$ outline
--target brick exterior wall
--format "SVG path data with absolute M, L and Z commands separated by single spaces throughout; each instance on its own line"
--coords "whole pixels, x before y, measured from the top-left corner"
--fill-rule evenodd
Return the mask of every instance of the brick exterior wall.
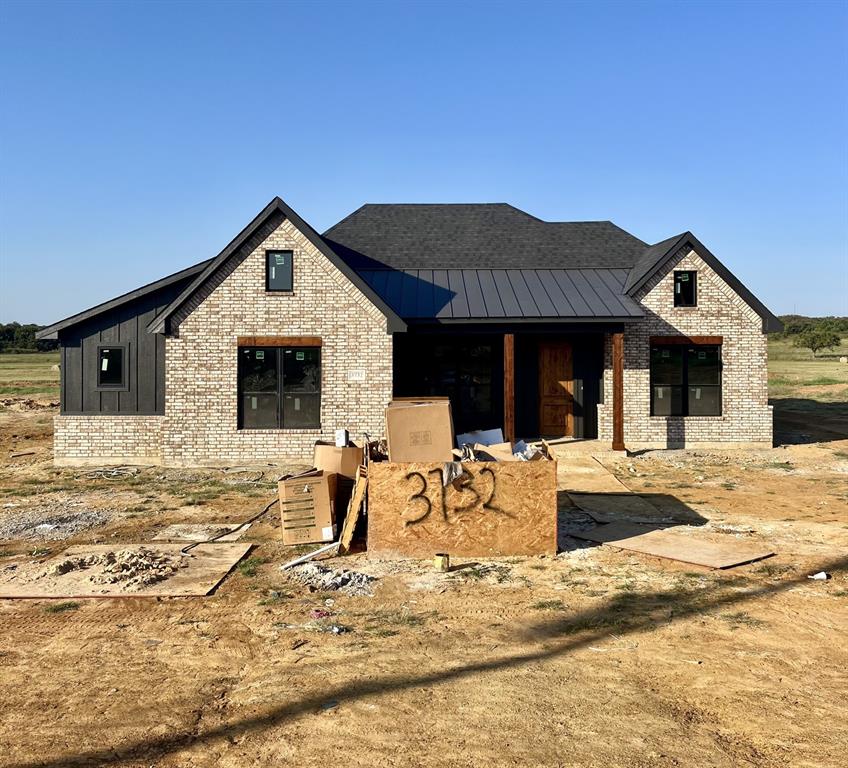
M 377 437 L 384 432 L 384 410 L 392 391 L 392 338 L 386 331 L 386 317 L 286 219 L 273 220 L 186 309 L 174 316 L 171 335 L 166 339 L 166 388 L 165 425 L 162 442 L 164 463 L 177 466 L 311 458 L 316 439 L 332 439 L 335 429 L 347 427 L 354 438 L 365 432 Z M 238 430 L 237 340 L 238 336 L 316 336 L 322 338 L 321 367 L 321 429 Z M 265 289 L 265 249 L 293 250 L 293 293 L 268 293 Z M 357 380 L 352 371 L 364 372 L 364 380 Z
M 762 330 L 762 319 L 688 246 L 675 254 L 635 297 L 647 314 L 642 322 L 624 324 L 624 437 L 627 448 L 732 445 L 772 446 L 772 410 L 768 403 L 767 376 L 767 339 Z M 650 336 L 682 335 L 722 336 L 722 415 L 715 417 L 650 417 Z M 611 341 L 607 335 L 605 347 L 604 383 L 605 402 L 598 407 L 599 439 L 612 440 L 612 368 Z M 697 306 L 691 308 L 673 307 L 673 273 L 674 269 L 697 270 Z
M 162 464 L 162 432 L 165 416 L 108 415 L 96 414 L 91 415 L 59 415 L 54 418 L 54 463 L 59 466 L 65 465 L 106 464 Z

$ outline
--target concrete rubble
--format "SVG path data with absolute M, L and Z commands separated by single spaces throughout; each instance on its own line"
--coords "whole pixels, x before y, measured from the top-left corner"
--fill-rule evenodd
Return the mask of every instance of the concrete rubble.
M 315 591 L 340 591 L 353 596 L 372 596 L 373 582 L 376 582 L 376 578 L 363 573 L 343 569 L 338 571 L 315 563 L 306 563 L 285 571 L 291 578 Z
M 185 567 L 183 556 L 167 554 L 141 547 L 137 549 L 126 549 L 81 557 L 68 557 L 51 566 L 43 575 L 50 577 L 60 576 L 74 571 L 91 570 L 89 579 L 92 583 L 103 584 L 116 584 L 126 591 L 136 590 L 164 580 L 174 575 L 181 567 Z

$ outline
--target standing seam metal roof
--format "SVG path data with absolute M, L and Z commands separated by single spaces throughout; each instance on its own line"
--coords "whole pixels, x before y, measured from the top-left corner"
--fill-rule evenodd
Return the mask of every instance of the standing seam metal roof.
M 622 291 L 629 270 L 620 269 L 416 269 L 380 270 L 358 270 L 360 275 L 379 296 L 403 319 L 467 320 L 501 318 L 508 319 L 587 319 L 638 318 L 644 315 L 637 303 Z

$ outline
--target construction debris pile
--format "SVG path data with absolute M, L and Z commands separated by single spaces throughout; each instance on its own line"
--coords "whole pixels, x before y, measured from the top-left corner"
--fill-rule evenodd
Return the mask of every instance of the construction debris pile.
M 127 549 L 80 557 L 68 557 L 52 565 L 43 575 L 53 577 L 80 570 L 92 571 L 87 578 L 94 584 L 114 584 L 126 591 L 134 591 L 164 580 L 174 575 L 181 567 L 185 567 L 183 556 L 156 552 L 144 547 L 136 549 Z
M 314 563 L 306 563 L 302 565 L 294 567 L 287 572 L 291 578 L 306 586 L 312 591 L 340 591 L 353 596 L 371 596 L 373 583 L 376 578 L 363 573 L 343 569 L 339 571 Z

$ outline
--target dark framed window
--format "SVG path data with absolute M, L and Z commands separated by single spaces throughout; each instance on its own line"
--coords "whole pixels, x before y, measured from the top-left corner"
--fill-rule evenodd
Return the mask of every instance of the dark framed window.
M 720 416 L 722 411 L 722 366 L 720 345 L 652 345 L 650 365 L 651 416 Z
M 321 390 L 320 347 L 240 347 L 238 351 L 238 396 L 239 400 L 238 429 L 273 429 L 320 428 L 320 394 Z
M 97 389 L 106 390 L 126 390 L 128 386 L 128 348 L 126 344 L 120 345 L 102 345 L 97 347 Z
M 284 250 L 268 250 L 266 254 L 266 291 L 292 292 L 293 288 L 293 251 Z
M 697 306 L 697 272 L 693 270 L 674 271 L 674 307 L 693 307 Z

